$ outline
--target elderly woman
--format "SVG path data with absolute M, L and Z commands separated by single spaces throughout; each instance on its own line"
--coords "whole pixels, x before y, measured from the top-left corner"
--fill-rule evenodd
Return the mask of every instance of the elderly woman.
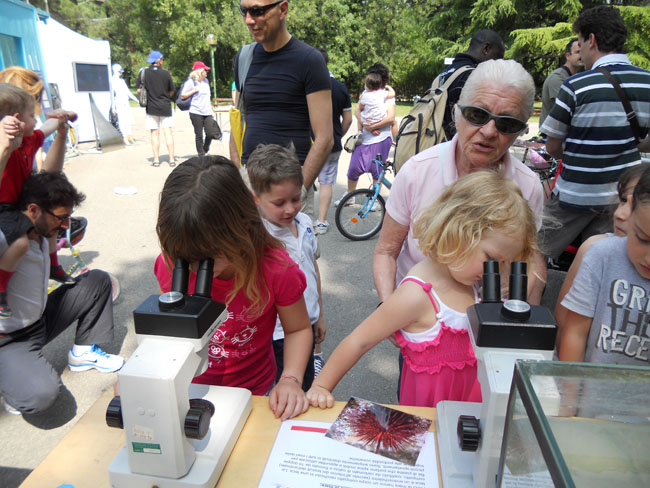
M 213 112 L 211 102 L 211 93 L 209 83 L 207 80 L 207 71 L 211 69 L 200 61 L 196 61 L 193 66 L 193 69 L 188 78 L 181 89 L 181 98 L 184 99 L 191 97 L 191 104 L 189 109 L 190 119 L 194 128 L 196 149 L 199 156 L 204 156 L 208 152 L 212 139 L 221 139 L 221 132 L 213 116 Z M 205 131 L 205 141 L 203 136 Z
M 462 176 L 481 169 L 492 169 L 517 183 L 535 213 L 542 216 L 544 193 L 538 177 L 520 161 L 512 156 L 508 150 L 518 136 L 527 130 L 526 123 L 532 113 L 535 89 L 533 79 L 520 64 L 513 60 L 490 60 L 479 64 L 469 77 L 463 89 L 454 113 L 457 133 L 452 140 L 427 149 L 408 160 L 396 176 L 387 205 L 387 211 L 378 242 L 374 252 L 373 267 L 374 280 L 380 300 L 387 298 L 412 266 L 424 259 L 412 234 L 411 225 L 420 209 L 434 202 L 444 189 Z M 529 294 L 529 301 L 538 302 L 543 286 L 537 282 L 533 295 Z M 537 275 L 544 279 L 545 272 L 538 256 L 536 267 Z

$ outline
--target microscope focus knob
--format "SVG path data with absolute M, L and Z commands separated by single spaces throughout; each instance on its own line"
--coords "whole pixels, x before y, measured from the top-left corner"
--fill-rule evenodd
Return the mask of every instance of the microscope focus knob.
M 478 448 L 481 435 L 480 421 L 476 417 L 467 415 L 462 415 L 458 417 L 457 432 L 460 449 L 466 451 L 476 451 Z
M 211 418 L 215 411 L 214 405 L 209 401 L 202 399 L 190 399 L 190 408 L 185 418 L 184 431 L 187 438 L 201 440 L 208 434 L 210 423 Z
M 113 427 L 123 429 L 124 427 L 123 421 L 121 404 L 121 400 L 120 396 L 115 396 L 110 402 L 106 412 L 106 422 L 109 427 Z

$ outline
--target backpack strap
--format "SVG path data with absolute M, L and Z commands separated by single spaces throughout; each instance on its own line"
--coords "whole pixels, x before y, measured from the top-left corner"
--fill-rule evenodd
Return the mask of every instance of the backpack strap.
M 242 115 L 242 122 L 244 118 L 244 90 L 245 80 L 253 59 L 254 49 L 258 42 L 253 42 L 245 45 L 241 48 L 238 61 L 238 67 L 239 91 L 240 93 L 237 106 Z
M 469 70 L 476 69 L 472 66 L 466 65 L 455 70 L 447 79 L 441 86 L 440 81 L 440 77 L 438 77 L 438 85 L 435 89 L 447 90 L 456 79 L 463 73 Z M 435 84 L 435 79 L 434 82 Z M 432 87 L 433 89 L 433 84 Z
M 595 69 L 606 77 L 607 79 L 613 86 L 624 108 L 628 122 L 635 138 L 635 145 L 639 145 L 641 132 L 638 120 L 636 114 L 633 109 L 626 94 L 614 76 L 604 67 L 602 66 Z

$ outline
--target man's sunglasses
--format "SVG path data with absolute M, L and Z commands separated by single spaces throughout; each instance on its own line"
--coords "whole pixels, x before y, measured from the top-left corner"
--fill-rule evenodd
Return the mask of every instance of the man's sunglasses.
M 495 115 L 483 108 L 475 106 L 464 106 L 458 105 L 464 118 L 471 124 L 475 126 L 484 126 L 491 120 L 495 120 L 496 129 L 503 134 L 516 134 L 524 130 L 527 126 L 526 122 L 511 116 L 505 116 Z
M 53 217 L 54 217 L 58 220 L 60 224 L 62 224 L 70 220 L 71 216 L 71 214 L 63 216 L 62 216 L 55 214 L 49 210 L 46 210 L 44 211 Z
M 261 6 L 245 7 L 240 4 L 239 6 L 239 10 L 244 19 L 248 13 L 251 17 L 255 18 L 263 16 L 271 9 L 285 1 L 286 0 L 280 0 L 278 1 L 267 5 Z

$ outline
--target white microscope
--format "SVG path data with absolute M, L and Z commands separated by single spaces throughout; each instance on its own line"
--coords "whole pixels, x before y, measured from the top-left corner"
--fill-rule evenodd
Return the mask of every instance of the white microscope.
M 512 264 L 509 289 L 509 300 L 501 302 L 499 267 L 497 261 L 486 261 L 484 266 L 482 303 L 470 307 L 467 311 L 470 324 L 469 333 L 477 360 L 477 375 L 481 386 L 482 403 L 444 401 L 437 403 L 436 420 L 439 454 L 444 488 L 492 488 L 496 486 L 506 413 L 516 359 L 543 360 L 552 360 L 557 330 L 554 318 L 548 309 L 538 306 L 531 306 L 526 301 L 527 280 L 526 263 L 516 262 Z M 551 384 L 549 396 L 559 399 Z
M 126 445 L 109 466 L 110 481 L 113 488 L 179 488 L 214 487 L 252 409 L 251 392 L 245 389 L 191 384 L 192 379 L 207 367 L 207 344 L 227 315 L 226 305 L 211 300 L 211 289 L 213 261 L 207 258 L 199 264 L 194 295 L 187 295 L 189 269 L 186 261 L 177 259 L 172 278 L 172 291 L 147 298 L 133 313 L 138 347 L 118 374 L 120 394 L 110 402 L 106 415 L 107 425 L 125 429 Z

